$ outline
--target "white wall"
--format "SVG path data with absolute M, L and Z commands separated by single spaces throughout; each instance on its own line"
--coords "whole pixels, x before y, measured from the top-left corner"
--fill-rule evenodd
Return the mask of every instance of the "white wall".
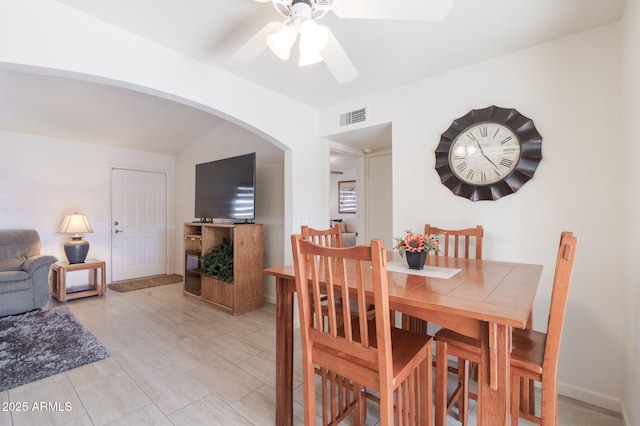
M 287 238 L 289 233 L 299 230 L 301 223 L 327 222 L 328 218 L 328 142 L 318 137 L 318 112 L 307 106 L 168 49 L 52 0 L 31 0 L 27 2 L 0 2 L 0 39 L 12 41 L 0 44 L 0 65 L 16 70 L 24 70 L 90 80 L 137 90 L 178 101 L 220 116 L 251 131 L 285 151 L 284 217 L 285 261 L 291 261 L 291 248 Z
M 256 152 L 256 214 L 255 223 L 264 224 L 264 267 L 280 266 L 285 263 L 284 214 L 284 152 L 270 143 L 250 132 L 227 122 L 177 154 L 176 171 L 176 216 L 179 223 L 194 221 L 195 185 L 195 165 L 198 164 L 248 153 Z M 264 289 L 265 299 L 275 304 L 275 289 L 273 281 L 265 276 Z M 183 248 L 183 239 L 176 245 L 179 251 L 177 260 L 179 265 L 184 264 L 180 253 Z
M 421 229 L 425 222 L 453 229 L 481 224 L 485 227 L 485 258 L 543 264 L 544 270 L 534 307 L 534 327 L 545 330 L 558 239 L 561 231 L 572 230 L 579 238 L 578 253 L 568 307 L 559 366 L 560 392 L 619 411 L 622 392 L 622 290 L 623 263 L 619 252 L 622 223 L 616 220 L 623 208 L 619 158 L 625 155 L 620 147 L 619 26 L 612 25 L 445 74 L 414 84 L 324 111 L 321 117 L 321 134 L 336 134 L 335 114 L 366 103 L 371 119 L 369 126 L 392 121 L 393 127 L 393 219 L 394 235 L 400 235 L 403 229 Z M 434 167 L 434 151 L 442 134 L 454 120 L 472 110 L 491 105 L 515 108 L 532 119 L 543 138 L 543 158 L 533 179 L 514 194 L 495 201 L 472 202 L 454 195 L 442 184 Z M 421 189 L 416 197 L 415 186 Z
M 40 235 L 43 254 L 50 254 L 66 261 L 63 248 L 68 236 L 56 233 L 65 214 L 77 211 L 85 214 L 95 233 L 85 235 L 85 239 L 90 243 L 89 257 L 107 261 L 107 281 L 111 282 L 110 248 L 111 244 L 111 167 L 115 166 L 140 170 L 167 172 L 168 192 L 168 220 L 169 226 L 168 245 L 169 271 L 173 271 L 176 245 L 174 224 L 174 166 L 175 160 L 173 156 L 50 138 L 39 136 L 0 131 L 0 228 L 29 228 L 37 230 Z
M 624 352 L 624 363 L 622 368 L 625 372 L 624 381 L 624 415 L 628 425 L 640 425 L 640 406 L 637 399 L 640 394 L 640 368 L 638 362 L 640 358 L 640 269 L 637 264 L 640 257 L 640 247 L 637 240 L 640 235 L 640 200 L 637 196 L 639 178 L 636 172 L 640 155 L 640 145 L 637 140 L 638 136 L 637 125 L 640 114 L 640 33 L 640 2 L 636 0 L 628 0 L 622 24 L 622 54 L 623 60 L 622 75 L 623 93 L 621 115 L 624 133 L 620 160 L 624 171 L 622 187 L 626 213 L 623 217 L 624 235 L 623 246 L 626 257 L 624 300 L 623 338 L 625 343 Z

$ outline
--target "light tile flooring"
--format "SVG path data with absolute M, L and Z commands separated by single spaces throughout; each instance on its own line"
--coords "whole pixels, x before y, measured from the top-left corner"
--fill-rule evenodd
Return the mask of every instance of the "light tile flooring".
M 0 393 L 0 425 L 226 425 L 274 425 L 275 345 L 275 306 L 267 305 L 261 310 L 238 317 L 233 317 L 197 300 L 183 296 L 180 284 L 175 284 L 127 293 L 108 292 L 107 296 L 82 299 L 65 303 L 82 323 L 96 335 L 112 355 L 107 359 Z M 560 402 L 560 425 L 624 425 L 619 415 L 589 406 L 563 397 Z M 294 381 L 296 387 L 294 413 L 296 425 L 302 424 L 300 350 L 297 342 Z M 370 407 L 368 424 L 377 424 L 375 407 Z M 448 419 L 451 424 L 459 424 L 452 415 Z M 52 300 L 48 307 L 63 305 Z M 26 404 L 27 411 L 17 411 Z

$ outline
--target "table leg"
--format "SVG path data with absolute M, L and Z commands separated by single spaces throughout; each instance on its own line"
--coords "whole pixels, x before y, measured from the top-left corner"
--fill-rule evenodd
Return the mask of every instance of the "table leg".
M 102 295 L 106 294 L 106 265 L 104 262 L 101 266 L 100 283 L 100 293 L 98 293 Z
M 57 271 L 54 266 L 53 268 L 52 266 L 50 273 L 51 292 L 52 292 L 56 299 L 58 298 L 57 287 L 58 278 L 57 277 Z
M 483 323 L 481 334 L 481 362 L 479 366 L 478 400 L 479 402 L 478 425 L 508 425 L 510 413 L 510 398 L 509 355 L 511 347 L 510 327 L 493 323 Z
M 276 301 L 277 316 L 276 321 L 276 415 L 275 424 L 280 426 L 291 426 L 293 423 L 293 307 L 294 293 L 288 291 L 287 279 L 277 278 L 276 283 L 277 292 Z
M 58 271 L 58 290 L 57 288 L 58 296 L 58 301 L 66 301 L 66 271 L 67 270 L 63 269 Z

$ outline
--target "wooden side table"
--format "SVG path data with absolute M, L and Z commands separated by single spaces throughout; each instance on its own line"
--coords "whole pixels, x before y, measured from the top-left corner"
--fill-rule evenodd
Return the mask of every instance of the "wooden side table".
M 51 271 L 52 293 L 58 301 L 65 301 L 85 297 L 97 295 L 102 295 L 106 293 L 106 262 L 94 259 L 88 259 L 83 263 L 71 264 L 65 261 L 61 261 L 55 262 L 52 266 Z M 66 281 L 66 272 L 79 271 L 84 270 L 89 271 L 88 283 L 84 285 L 80 285 L 67 288 Z

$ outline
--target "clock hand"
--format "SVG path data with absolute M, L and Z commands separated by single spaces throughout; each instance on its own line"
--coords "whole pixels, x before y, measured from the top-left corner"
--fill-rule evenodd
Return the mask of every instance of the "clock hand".
M 480 143 L 477 140 L 475 141 L 479 148 L 481 153 L 494 167 L 498 168 L 498 167 L 485 153 Z

